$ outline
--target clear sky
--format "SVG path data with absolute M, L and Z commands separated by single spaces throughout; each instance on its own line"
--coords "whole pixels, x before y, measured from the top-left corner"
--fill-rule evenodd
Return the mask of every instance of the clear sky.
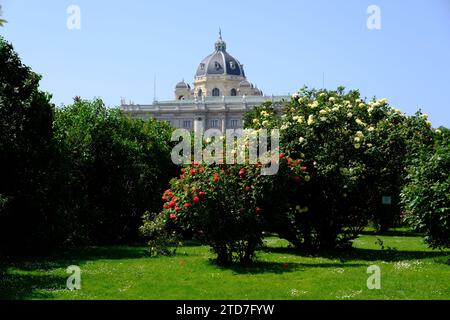
M 364 96 L 387 97 L 393 106 L 411 114 L 419 108 L 429 114 L 434 126 L 450 125 L 450 0 L 327 0 L 183 1 L 167 0 L 163 1 L 133 0 L 126 1 L 86 0 L 0 0 L 7 23 L 0 33 L 15 46 L 23 61 L 43 76 L 42 87 L 53 94 L 55 104 L 70 103 L 75 95 L 88 99 L 100 96 L 109 106 L 118 106 L 121 96 L 141 105 L 153 102 L 153 78 L 157 79 L 157 98 L 161 100 L 172 99 L 175 84 L 182 79 L 192 82 L 197 66 L 205 56 L 211 53 L 221 27 L 229 52 L 243 63 L 249 80 L 258 85 L 265 93 L 278 95 L 292 93 L 304 85 L 321 88 L 325 72 L 325 88 L 334 88 L 340 85 L 361 91 Z M 67 29 L 68 5 L 78 5 L 81 11 L 81 30 Z M 369 16 L 367 9 L 369 5 L 377 5 L 381 11 L 381 30 L 369 30 L 366 23 Z

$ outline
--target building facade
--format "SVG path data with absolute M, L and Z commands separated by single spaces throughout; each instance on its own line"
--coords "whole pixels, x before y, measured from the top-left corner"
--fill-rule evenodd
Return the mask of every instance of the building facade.
M 160 102 L 155 100 L 153 104 L 145 105 L 130 103 L 126 104 L 124 100 L 121 101 L 121 110 L 132 117 L 146 119 L 151 117 L 157 120 L 169 122 L 172 127 L 192 130 L 203 130 L 214 128 L 224 131 L 228 129 L 238 129 L 244 127 L 243 118 L 244 114 L 255 106 L 271 101 L 275 108 L 281 108 L 282 100 L 287 100 L 287 96 L 264 96 L 263 92 L 247 80 L 244 70 L 244 66 L 235 58 L 228 53 L 226 44 L 219 32 L 219 38 L 215 44 L 213 52 L 200 62 L 195 76 L 193 87 L 183 80 L 176 85 L 174 95 L 174 100 Z

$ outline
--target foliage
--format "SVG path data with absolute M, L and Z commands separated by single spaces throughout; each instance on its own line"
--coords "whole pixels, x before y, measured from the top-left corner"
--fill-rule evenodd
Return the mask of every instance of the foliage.
M 0 251 L 13 251 L 17 249 L 26 249 L 30 247 L 46 247 L 51 240 L 49 223 L 55 219 L 55 212 L 47 200 L 51 177 L 51 171 L 49 167 L 52 157 L 52 127 L 54 108 L 50 101 L 50 95 L 39 90 L 40 76 L 32 72 L 30 68 L 22 64 L 19 57 L 14 51 L 12 46 L 0 37 L 0 185 Z
M 370 220 L 380 220 L 379 213 L 387 209 L 380 206 L 382 196 L 393 196 L 394 204 L 398 206 L 398 196 L 404 175 L 404 163 L 410 147 L 406 138 L 411 132 L 407 130 L 408 119 L 398 110 L 394 110 L 388 106 L 386 99 L 367 101 L 361 98 L 358 91 L 345 92 L 343 87 L 335 91 L 319 90 L 310 90 L 303 88 L 300 92 L 296 93 L 283 111 L 283 115 L 279 116 L 272 108 L 265 107 L 256 109 L 247 116 L 246 126 L 258 129 L 263 128 L 280 128 L 282 133 L 282 147 L 294 156 L 304 154 L 306 167 L 310 168 L 311 181 L 297 198 L 308 207 L 308 211 L 297 210 L 286 215 L 286 221 L 278 231 L 281 236 L 289 240 L 295 245 L 315 249 L 333 248 L 337 246 L 348 246 L 358 235 Z M 399 217 L 399 209 L 392 208 L 394 216 Z M 429 125 L 422 117 L 421 122 L 429 129 Z
M 84 101 L 77 97 L 73 105 L 56 110 L 50 100 L 50 95 L 39 90 L 40 76 L 32 72 L 29 67 L 23 65 L 11 45 L 0 38 L 0 145 L 0 253 L 19 254 L 29 252 L 39 253 L 62 245 L 128 243 L 138 239 L 138 230 L 143 212 L 159 209 L 159 195 L 174 173 L 175 166 L 170 161 L 170 139 L 172 130 L 168 125 L 154 121 L 133 120 L 125 116 L 117 109 L 107 109 L 100 100 Z
M 0 27 L 4 26 L 4 25 L 7 21 L 1 18 L 2 14 L 1 5 L 0 6 Z
M 65 212 L 67 224 L 71 225 L 68 240 L 74 243 L 106 244 L 111 243 L 122 243 L 137 240 L 141 216 L 146 211 L 155 211 L 159 205 L 159 195 L 173 174 L 174 167 L 170 160 L 170 142 L 171 128 L 166 124 L 152 120 L 146 121 L 128 119 L 119 110 L 106 108 L 101 100 L 85 101 L 77 98 L 74 104 L 58 110 L 55 123 L 55 139 L 57 140 L 61 156 L 59 171 L 66 174 L 63 178 L 65 182 L 61 187 L 61 212 Z
M 181 168 L 181 177 L 172 180 L 170 189 L 165 192 L 162 198 L 164 202 L 162 215 L 166 218 L 167 228 L 178 229 L 182 232 L 193 234 L 198 239 L 211 246 L 219 264 L 229 264 L 234 261 L 241 263 L 248 263 L 254 259 L 256 249 L 262 244 L 263 231 L 269 229 L 270 222 L 276 220 L 275 216 L 289 204 L 286 200 L 288 195 L 299 190 L 306 175 L 306 168 L 301 165 L 301 160 L 293 160 L 286 155 L 280 154 L 280 169 L 277 175 L 265 176 L 261 174 L 262 164 L 230 165 L 203 165 L 195 164 Z
M 149 252 L 151 256 L 167 256 L 174 255 L 180 242 L 180 236 L 174 229 L 167 225 L 167 217 L 163 214 L 154 214 L 146 213 L 143 217 L 144 224 L 140 228 L 140 233 L 148 239 Z
M 409 168 L 408 182 L 403 189 L 402 198 L 406 211 L 405 219 L 415 230 L 426 233 L 425 241 L 433 248 L 441 248 L 450 247 L 450 130 L 445 128 L 435 129 L 435 143 L 430 147 L 423 147 L 421 151 L 418 155 L 412 162 Z

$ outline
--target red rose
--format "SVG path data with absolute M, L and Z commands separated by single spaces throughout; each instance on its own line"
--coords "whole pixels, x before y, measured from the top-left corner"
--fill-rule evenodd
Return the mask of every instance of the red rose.
M 194 169 L 192 169 L 189 171 L 190 175 L 195 176 L 195 174 L 198 172 Z
M 257 206 L 256 211 L 258 213 L 260 213 L 264 210 L 262 208 L 258 207 Z
M 175 220 L 176 219 L 176 215 L 174 214 L 170 214 L 169 217 L 170 220 Z
M 191 204 L 189 203 L 185 203 L 184 206 L 186 209 L 190 208 L 191 206 Z
M 168 205 L 170 208 L 174 208 L 176 206 L 175 202 L 172 201 L 168 203 Z
M 164 197 L 163 195 L 162 200 L 167 201 L 168 199 L 165 195 Z
M 181 174 L 182 172 L 184 174 L 186 171 L 185 167 L 184 169 L 183 167 L 181 170 Z
M 307 167 L 303 166 L 302 168 L 301 166 L 301 170 L 304 172 L 307 171 Z
M 214 175 L 214 182 L 216 182 L 216 183 L 220 181 L 220 179 L 218 175 Z
M 280 153 L 279 155 L 279 159 L 284 159 L 285 155 L 285 153 Z
M 177 206 L 176 205 L 175 210 L 177 213 L 181 211 L 181 208 Z
M 165 209 L 169 209 L 170 208 L 169 205 L 165 204 L 164 204 L 163 208 Z
M 193 202 L 196 203 L 198 203 L 200 200 L 198 196 L 194 196 L 193 198 Z
M 252 187 L 250 186 L 246 186 L 245 189 L 246 192 L 248 192 L 252 191 Z
M 205 192 L 199 192 L 199 196 L 202 197 L 206 196 L 205 195 Z
M 239 172 L 239 175 L 242 179 L 245 175 L 246 171 L 243 167 Z
M 298 176 L 294 176 L 293 180 L 296 182 L 300 182 L 301 180 L 302 179 Z

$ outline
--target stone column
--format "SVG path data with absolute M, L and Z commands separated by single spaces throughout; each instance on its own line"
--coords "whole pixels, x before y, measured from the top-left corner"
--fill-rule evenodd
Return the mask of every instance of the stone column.
M 222 120 L 222 126 L 221 124 L 222 130 L 222 132 L 225 133 L 227 128 L 226 125 L 226 119 L 227 121 L 226 116 L 225 114 L 224 117 L 220 120 Z

